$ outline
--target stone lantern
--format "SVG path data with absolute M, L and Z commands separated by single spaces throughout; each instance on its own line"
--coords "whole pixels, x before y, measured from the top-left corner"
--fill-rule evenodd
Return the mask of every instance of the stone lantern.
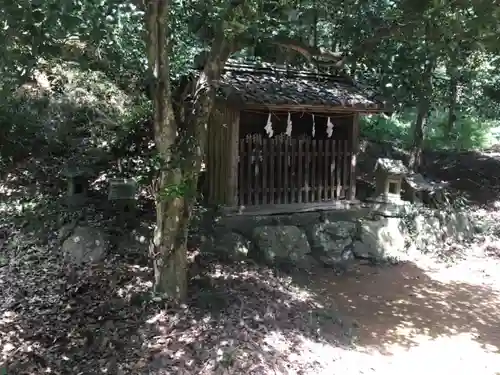
M 88 195 L 89 184 L 89 180 L 92 175 L 92 172 L 89 168 L 77 166 L 69 166 L 63 171 L 63 175 L 67 178 L 67 201 L 69 205 L 76 206 L 84 204 L 86 202 Z
M 405 176 L 410 172 L 400 159 L 398 160 L 386 158 L 379 158 L 376 163 L 375 167 L 376 183 L 376 195 L 375 200 L 385 202 L 399 202 L 401 199 L 400 195 L 402 183 Z
M 137 190 L 137 183 L 134 179 L 130 178 L 109 178 L 109 183 L 108 200 L 114 201 L 123 207 L 124 210 L 127 211 L 133 209 L 135 205 L 135 198 Z

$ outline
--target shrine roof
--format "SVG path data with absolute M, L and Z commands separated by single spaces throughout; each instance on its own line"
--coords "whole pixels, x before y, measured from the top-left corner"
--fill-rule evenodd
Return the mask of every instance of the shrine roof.
M 318 110 L 333 111 L 341 109 L 356 112 L 385 112 L 391 110 L 389 103 L 378 95 L 375 91 L 363 86 L 349 77 L 345 76 L 337 76 L 309 71 L 303 71 L 280 68 L 270 65 L 257 67 L 244 64 L 228 64 L 223 72 L 218 91 L 218 98 L 237 106 L 254 108 Z

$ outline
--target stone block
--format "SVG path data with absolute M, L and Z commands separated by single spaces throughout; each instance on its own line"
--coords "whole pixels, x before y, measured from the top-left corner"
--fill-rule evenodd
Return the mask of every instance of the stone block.
M 283 261 L 298 262 L 304 261 L 311 250 L 305 234 L 301 229 L 295 226 L 263 226 L 255 228 L 253 232 L 253 242 L 262 258 L 269 263 L 278 263 Z
M 439 217 L 422 215 L 420 214 L 411 219 L 410 225 L 413 229 L 412 235 L 412 239 L 419 251 L 424 251 L 428 248 L 445 241 L 445 233 Z
M 327 222 L 314 225 L 309 232 L 310 244 L 313 251 L 325 253 L 332 257 L 340 256 L 343 249 L 347 246 L 352 243 L 352 240 L 356 233 L 357 227 L 357 223 L 348 221 L 338 221 L 336 222 Z
M 457 233 L 461 236 L 461 239 L 468 239 L 472 236 L 474 232 L 474 228 L 468 215 L 464 212 L 456 212 L 455 215 L 455 221 L 456 225 L 455 225 Z
M 226 232 L 215 237 L 212 246 L 212 251 L 218 253 L 222 253 L 230 259 L 237 260 L 246 258 L 251 249 L 251 241 L 246 238 L 242 235 L 238 233 L 232 232 Z
M 405 235 L 407 237 L 406 229 L 401 219 L 397 218 L 381 218 L 377 220 L 364 220 L 360 222 L 360 227 L 359 240 L 355 242 L 353 250 L 354 254 L 358 257 L 367 258 L 379 259 L 400 258 L 404 256 L 406 247 Z

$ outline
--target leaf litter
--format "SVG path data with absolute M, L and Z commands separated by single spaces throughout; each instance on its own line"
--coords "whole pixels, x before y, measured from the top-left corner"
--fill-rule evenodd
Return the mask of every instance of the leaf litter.
M 60 223 L 72 222 L 80 213 L 62 211 L 58 201 L 30 208 L 30 220 L 26 220 L 23 210 L 15 210 L 4 216 L 0 228 L 2 263 L 0 270 L 0 369 L 5 368 L 9 374 L 205 374 L 314 374 L 322 358 L 312 358 L 304 362 L 304 342 L 324 342 L 329 345 L 350 346 L 352 337 L 344 333 L 334 306 L 324 306 L 310 293 L 295 286 L 291 277 L 250 263 L 225 264 L 213 259 L 204 259 L 202 273 L 193 276 L 189 290 L 189 299 L 185 305 L 175 306 L 151 294 L 153 271 L 147 262 L 122 251 L 110 251 L 106 260 L 96 265 L 76 267 L 65 264 L 61 251 Z M 338 335 L 325 340 L 321 331 L 336 326 Z M 103 227 L 107 223 L 94 212 L 95 222 Z

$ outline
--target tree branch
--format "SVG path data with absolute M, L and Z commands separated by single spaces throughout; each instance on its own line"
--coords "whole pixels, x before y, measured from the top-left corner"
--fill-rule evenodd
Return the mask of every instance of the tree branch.
M 309 63 L 317 65 L 322 65 L 337 68 L 342 68 L 346 62 L 348 58 L 354 55 L 361 55 L 363 51 L 369 48 L 383 39 L 401 32 L 406 28 L 413 27 L 413 22 L 411 21 L 403 25 L 397 23 L 387 26 L 381 27 L 374 32 L 373 37 L 365 40 L 347 53 L 335 52 L 322 47 L 311 46 L 294 39 L 286 37 L 278 37 L 270 41 L 270 43 L 288 49 L 292 50 L 304 56 Z

